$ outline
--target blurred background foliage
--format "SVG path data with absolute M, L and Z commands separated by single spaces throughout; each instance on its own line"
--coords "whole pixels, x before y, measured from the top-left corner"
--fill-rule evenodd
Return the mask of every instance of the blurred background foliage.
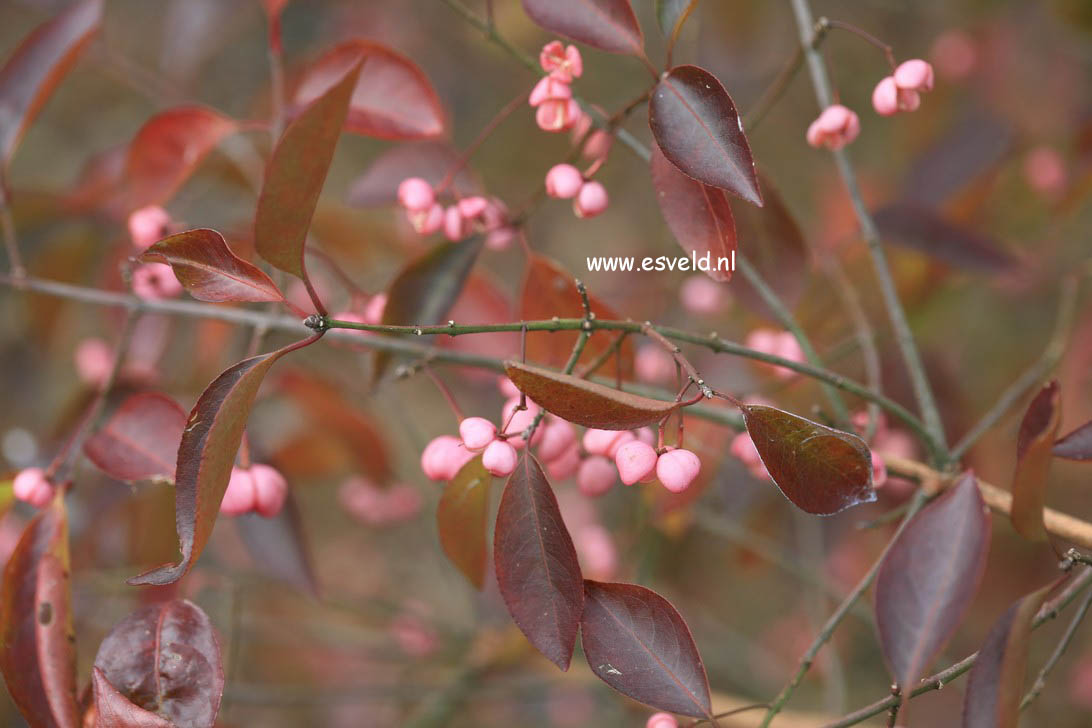
M 205 607 L 222 636 L 228 680 L 221 719 L 223 726 L 513 725 L 536 726 L 641 725 L 648 711 L 610 692 L 577 661 L 561 675 L 521 641 L 492 584 L 480 595 L 443 559 L 433 516 L 440 491 L 419 473 L 418 454 L 430 437 L 456 429 L 442 397 L 422 376 L 366 389 L 367 355 L 332 344 L 312 349 L 276 370 L 251 420 L 251 446 L 288 474 L 299 509 L 299 531 L 254 530 L 241 519 L 222 519 L 200 565 L 177 590 Z M 1053 330 L 1060 276 L 1087 264 L 1092 190 L 1092 16 L 1086 1 L 815 1 L 815 13 L 854 23 L 893 45 L 897 58 L 926 57 L 938 66 L 938 85 L 917 113 L 882 120 L 869 109 L 870 90 L 886 72 L 881 53 L 846 33 L 831 32 L 824 47 L 842 102 L 860 112 L 864 132 L 850 150 L 872 208 L 911 202 L 949 220 L 955 231 L 930 254 L 907 244 L 891 246 L 891 263 L 954 441 L 1038 355 Z M 888 487 L 878 502 L 825 520 L 803 517 L 726 453 L 730 432 L 695 422 L 689 430 L 705 460 L 704 489 L 681 510 L 640 490 L 618 488 L 587 507 L 571 482 L 555 484 L 564 503 L 609 527 L 619 553 L 618 578 L 646 584 L 673 600 L 695 633 L 715 691 L 751 703 L 776 693 L 830 610 L 876 557 L 890 530 L 857 527 L 905 499 L 907 488 Z M 56 92 L 25 139 L 9 173 L 17 229 L 31 272 L 46 278 L 119 289 L 118 264 L 127 249 L 123 222 L 103 208 L 73 209 L 72 192 L 91 157 L 125 144 L 152 112 L 183 103 L 203 103 L 242 120 L 267 118 L 269 101 L 265 19 L 257 0 L 108 0 L 103 31 Z M 795 311 L 833 368 L 863 380 L 851 322 L 822 263 L 834 255 L 844 263 L 880 336 L 885 390 L 907 406 L 913 402 L 846 196 L 829 156 L 806 147 L 803 132 L 818 110 L 802 74 L 749 138 L 760 168 L 781 192 L 813 251 L 812 271 Z M 536 79 L 437 0 L 298 0 L 287 5 L 282 21 L 288 78 L 340 39 L 376 38 L 416 60 L 449 109 L 454 145 L 464 148 L 495 113 Z M 528 221 L 529 245 L 561 262 L 621 315 L 740 339 L 766 321 L 734 301 L 730 282 L 719 312 L 696 314 L 679 305 L 680 273 L 587 273 L 585 255 L 666 255 L 678 250 L 659 214 L 645 164 L 617 142 L 601 175 L 613 204 L 595 220 L 575 220 L 566 202 L 548 201 Z M 11 291 L 0 294 L 0 359 L 5 385 L 0 434 L 5 471 L 48 460 L 90 394 L 74 375 L 73 351 L 83 337 L 116 338 L 120 312 Z M 83 464 L 71 499 L 75 611 L 83 680 L 103 634 L 138 602 L 163 595 L 125 586 L 124 578 L 175 555 L 172 494 L 166 486 L 129 489 Z M 345 201 L 352 183 L 391 143 L 345 135 L 314 221 L 314 237 L 366 291 L 381 290 L 424 245 L 394 208 L 358 209 Z M 746 112 L 790 55 L 797 35 L 786 3 L 704 1 L 684 31 L 674 58 L 710 68 Z M 244 354 L 250 333 L 211 321 L 156 319 L 148 322 L 134 344 L 150 371 L 120 389 L 162 388 L 188 408 L 206 383 Z M 867 604 L 861 604 L 824 654 L 778 725 L 813 725 L 883 696 L 888 688 Z M 946 651 L 944 664 L 976 649 L 1010 601 L 1053 578 L 1055 557 L 1018 539 L 1004 518 L 995 517 L 990 567 L 972 613 Z M 544 135 L 522 108 L 485 143 L 471 163 L 485 188 L 516 209 L 535 193 L 546 170 L 568 153 L 568 135 Z M 219 228 L 244 256 L 255 195 L 226 152 L 212 156 L 167 207 L 185 226 Z M 418 518 L 386 528 L 359 523 L 338 502 L 338 485 L 373 461 L 376 448 L 387 451 L 394 479 L 417 487 L 425 503 Z M 1092 709 L 1092 634 L 1076 642 L 1026 719 L 1028 725 L 1086 726 Z M 462 322 L 516 320 L 523 255 L 515 248 L 485 256 L 455 318 Z M 694 351 L 694 363 L 719 389 L 761 395 L 803 415 L 813 414 L 822 393 L 810 382 L 775 380 L 745 361 Z M 1068 351 L 1057 371 L 1063 391 L 1064 432 L 1092 417 L 1092 310 L 1079 310 Z M 586 50 L 579 95 L 611 111 L 643 90 L 647 75 L 633 59 Z M 1013 464 L 1019 405 L 973 448 L 964 462 L 989 482 L 1007 483 Z M 27 32 L 66 4 L 57 0 L 6 0 L 0 4 L 0 57 L 7 57 Z M 502 401 L 492 375 L 440 369 L 466 412 L 496 418 Z M 1087 467 L 1058 460 L 1048 501 L 1055 507 L 1090 519 Z M 517 0 L 493 0 L 499 31 L 531 54 L 550 38 L 528 22 Z M 921 725 L 953 725 L 965 681 L 916 700 Z M 964 249 L 969 232 L 1020 263 L 998 272 Z M 634 0 L 652 59 L 661 59 L 664 44 L 649 0 Z M 460 340 L 454 345 L 505 355 L 519 350 L 511 336 Z M 1031 669 L 1044 661 L 1064 625 L 1056 623 L 1034 634 Z M 18 508 L 0 523 L 7 553 L 29 513 Z M 626 125 L 642 141 L 650 137 L 640 110 Z M 0 699 L 4 725 L 20 725 L 6 697 Z M 268 153 L 268 134 L 248 133 L 253 148 Z M 331 276 L 332 311 L 348 297 Z

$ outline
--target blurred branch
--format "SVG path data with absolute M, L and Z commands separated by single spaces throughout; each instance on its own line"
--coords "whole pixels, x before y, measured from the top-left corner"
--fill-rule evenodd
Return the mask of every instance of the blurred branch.
M 0 230 L 8 257 L 10 273 L 15 278 L 23 278 L 26 274 L 26 270 L 23 264 L 20 252 L 14 224 L 10 208 L 10 202 L 8 194 L 6 180 L 0 168 Z
M 1081 603 L 1062 637 L 1048 660 L 1041 669 L 1036 678 L 1032 687 L 1022 700 L 1019 706 L 1020 711 L 1026 709 L 1038 696 L 1046 685 L 1046 679 L 1071 643 L 1078 629 L 1092 604 L 1092 590 Z

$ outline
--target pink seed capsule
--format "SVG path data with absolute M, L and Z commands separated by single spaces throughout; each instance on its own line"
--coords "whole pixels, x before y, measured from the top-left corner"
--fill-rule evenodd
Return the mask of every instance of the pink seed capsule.
M 573 210 L 578 218 L 589 218 L 597 216 L 606 210 L 609 204 L 609 198 L 606 190 L 601 183 L 593 180 L 584 183 L 580 189 L 573 203 Z
M 561 456 L 576 443 L 576 432 L 572 424 L 567 421 L 555 418 L 550 418 L 541 425 L 542 435 L 537 444 L 539 459 L 545 463 Z
M 566 100 L 572 98 L 572 90 L 568 83 L 552 76 L 544 76 L 535 86 L 529 96 L 529 103 L 532 107 L 536 107 L 549 100 Z
M 229 516 L 235 516 L 244 514 L 254 510 L 256 503 L 256 492 L 254 479 L 250 470 L 233 466 L 228 485 L 223 497 L 220 507 L 220 513 Z
M 551 197 L 558 199 L 571 199 L 579 193 L 584 183 L 583 176 L 575 166 L 565 163 L 556 165 L 549 170 L 545 178 L 545 186 L 547 194 Z
M 517 449 L 522 448 L 525 444 L 524 439 L 518 435 L 524 431 L 532 424 L 540 409 L 537 405 L 527 399 L 525 410 L 517 410 L 520 400 L 518 396 L 509 399 L 502 408 L 501 419 L 501 424 L 508 423 L 504 430 L 504 434 L 508 435 L 507 442 Z M 541 439 L 541 427 L 533 435 L 534 445 Z
M 81 341 L 77 347 L 74 356 L 78 378 L 84 383 L 95 386 L 100 386 L 105 382 L 113 365 L 113 353 L 109 345 L 101 339 L 95 338 L 88 338 Z
M 485 449 L 482 455 L 482 463 L 486 470 L 494 476 L 505 477 L 511 474 L 516 468 L 518 457 L 515 447 L 505 441 L 493 440 Z
M 893 75 L 895 82 L 899 88 L 919 92 L 927 92 L 932 90 L 934 85 L 934 73 L 932 65 L 921 59 L 912 59 L 904 62 L 897 67 Z
M 881 488 L 886 482 L 888 476 L 885 462 L 883 458 L 880 454 L 873 450 L 871 454 L 873 473 L 873 488 Z
M 860 125 L 859 118 L 856 113 L 846 107 L 839 104 L 828 106 L 809 127 L 806 136 L 808 144 L 816 148 L 823 147 L 830 149 L 841 149 L 856 139 L 860 132 Z
M 128 217 L 128 230 L 134 246 L 140 250 L 144 250 L 168 235 L 170 231 L 171 219 L 169 213 L 159 205 L 151 205 L 134 210 Z
M 450 435 L 442 435 L 432 440 L 422 452 L 421 461 L 422 472 L 430 479 L 436 481 L 451 480 L 466 463 L 475 455 L 465 448 L 460 440 Z
M 365 307 L 363 317 L 365 322 L 373 325 L 381 323 L 388 297 L 386 293 L 378 293 L 371 297 Z
M 873 106 L 877 113 L 883 116 L 890 116 L 901 111 L 915 111 L 920 105 L 920 96 L 916 90 L 899 88 L 893 76 L 888 76 L 881 80 L 874 89 L 872 97 Z
M 626 485 L 631 485 L 645 480 L 654 474 L 657 465 L 658 457 L 655 450 L 649 445 L 639 440 L 635 439 L 618 447 L 615 457 L 615 462 L 622 482 Z
M 500 251 L 507 250 L 510 246 L 516 234 L 516 228 L 505 226 L 490 231 L 486 236 L 485 245 L 488 249 L 495 251 Z
M 679 296 L 682 307 L 693 313 L 702 314 L 712 314 L 717 312 L 724 306 L 724 291 L 719 283 L 715 282 L 702 272 L 690 276 L 685 280 L 679 290 Z
M 145 263 L 135 268 L 132 272 L 131 284 L 134 294 L 145 300 L 163 300 L 177 297 L 182 292 L 183 288 L 169 265 L 157 263 Z
M 671 714 L 664 712 L 658 712 L 649 717 L 645 728 L 678 728 L 678 722 Z
M 500 393 L 505 397 L 509 399 L 520 396 L 520 391 L 510 379 L 504 375 L 498 377 L 497 383 Z
M 613 144 L 613 136 L 605 131 L 601 130 L 596 130 L 590 134 L 585 142 L 582 153 L 585 158 L 591 160 L 597 160 L 607 157 Z
M 666 489 L 674 493 L 681 493 L 687 489 L 700 472 L 700 460 L 697 455 L 690 451 L 682 449 L 674 449 L 660 455 L 656 467 L 656 475 Z
M 578 49 L 571 45 L 564 48 L 559 40 L 549 42 L 542 48 L 539 58 L 541 67 L 554 78 L 567 82 L 571 82 L 573 78 L 580 77 L 583 71 L 582 58 Z
M 407 210 L 407 218 L 411 226 L 418 234 L 425 235 L 430 235 L 438 231 L 443 227 L 445 220 L 445 210 L 439 203 L 435 203 L 429 207 L 421 210 Z
M 654 383 L 665 383 L 673 380 L 676 373 L 674 358 L 658 345 L 646 344 L 638 347 L 634 360 L 634 370 L 637 378 L 645 382 Z
M 621 431 L 616 439 L 611 444 L 606 454 L 609 459 L 613 459 L 621 447 L 626 444 L 637 439 L 635 434 L 631 431 Z
M 444 234 L 447 239 L 453 242 L 461 241 L 468 233 L 468 226 L 467 222 L 461 215 L 457 206 L 453 205 L 447 208 L 444 212 L 443 227 Z
M 582 461 L 579 446 L 574 442 L 567 450 L 553 459 L 545 462 L 544 467 L 549 478 L 554 482 L 565 480 L 577 473 Z
M 580 492 L 589 497 L 601 496 L 611 489 L 617 479 L 617 472 L 613 464 L 606 457 L 599 455 L 593 455 L 584 459 L 577 472 L 577 484 Z
M 424 179 L 417 177 L 411 177 L 403 180 L 399 185 L 397 193 L 398 200 L 403 207 L 411 211 L 425 211 L 435 203 L 435 195 L 432 185 Z
M 481 196 L 471 196 L 459 200 L 456 204 L 460 214 L 467 222 L 483 215 L 489 206 L 489 201 L 485 198 Z
M 467 449 L 476 452 L 481 451 L 494 441 L 496 436 L 496 426 L 487 419 L 479 417 L 470 417 L 462 420 L 459 427 L 459 431 L 464 445 Z
M 585 431 L 583 438 L 583 446 L 585 451 L 592 455 L 608 455 L 615 443 L 622 434 L 622 431 L 614 430 L 606 430 L 590 428 Z
M 12 487 L 14 497 L 38 508 L 46 507 L 52 500 L 55 492 L 53 484 L 46 478 L 43 468 L 31 467 L 20 471 L 13 480 Z
M 280 513 L 287 498 L 288 486 L 284 477 L 277 469 L 265 464 L 256 463 L 251 466 L 250 471 L 254 486 L 254 510 L 264 517 L 269 518 L 273 517 Z
M 617 573 L 618 558 L 617 549 L 609 531 L 597 522 L 580 526 L 573 535 L 574 546 L 577 552 L 581 564 L 582 570 L 588 578 L 600 581 L 608 581 L 613 579 Z

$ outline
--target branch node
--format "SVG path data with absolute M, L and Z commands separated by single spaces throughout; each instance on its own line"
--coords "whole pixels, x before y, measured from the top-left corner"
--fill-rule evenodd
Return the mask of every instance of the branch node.
M 308 316 L 303 320 L 303 324 L 310 329 L 317 331 L 324 331 L 329 328 L 327 319 L 326 317 L 316 313 Z

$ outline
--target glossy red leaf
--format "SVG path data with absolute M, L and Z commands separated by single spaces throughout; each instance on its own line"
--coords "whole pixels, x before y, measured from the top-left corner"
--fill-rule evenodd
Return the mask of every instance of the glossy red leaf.
M 543 320 L 557 316 L 563 318 L 582 318 L 584 314 L 581 298 L 572 275 L 554 260 L 534 254 L 530 259 L 521 290 L 519 317 L 523 320 Z M 576 331 L 528 332 L 526 339 L 526 352 L 528 361 L 560 369 L 566 364 L 578 336 Z M 633 371 L 634 346 L 628 341 L 622 345 L 620 355 L 613 356 L 597 373 L 605 377 L 614 377 L 620 369 L 625 374 Z M 588 361 L 595 359 L 612 346 L 614 339 L 609 336 L 591 336 L 586 345 L 584 355 Z M 588 294 L 593 313 L 600 319 L 620 319 L 614 310 L 593 294 Z
M 702 183 L 684 174 L 666 158 L 657 146 L 653 145 L 651 163 L 652 181 L 664 219 L 683 250 L 701 257 L 708 253 L 713 263 L 706 274 L 714 280 L 723 282 L 731 279 L 731 268 L 722 269 L 715 263 L 722 258 L 733 261 L 737 244 L 736 229 L 732 210 L 723 190 Z
M 269 276 L 257 267 L 235 255 L 219 232 L 209 229 L 195 229 L 169 236 L 150 247 L 140 257 L 141 261 L 169 264 L 185 289 L 196 299 L 211 302 L 275 302 L 284 300 L 283 295 Z
M 210 537 L 245 428 L 249 413 L 265 375 L 276 361 L 287 353 L 308 345 L 318 339 L 317 335 L 275 351 L 250 358 L 231 367 L 218 376 L 201 395 L 190 414 L 180 443 L 176 464 L 176 524 L 182 557 L 178 563 L 160 566 L 128 580 L 131 585 L 162 585 L 178 581 L 191 569 Z
M 446 484 L 438 506 L 437 522 L 440 541 L 444 552 L 452 562 L 471 582 L 476 588 L 481 589 L 484 582 L 488 552 L 488 519 L 490 511 L 490 494 L 493 478 L 483 467 L 481 457 L 476 457 L 461 468 L 454 478 Z
M 72 627 L 69 576 L 70 565 L 67 520 L 63 492 L 58 493 L 52 502 L 29 523 L 4 569 L 0 598 L 0 664 L 9 694 L 28 723 L 35 728 L 76 728 L 78 723 L 75 693 L 76 677 L 75 635 Z
M 874 219 L 881 234 L 885 239 L 910 249 L 916 250 L 944 263 L 966 270 L 985 273 L 998 273 L 1014 269 L 1018 264 L 1018 260 L 1002 248 L 996 240 L 965 226 L 948 220 L 932 209 L 911 203 L 895 203 L 877 210 L 874 214 Z
M 1061 419 L 1060 387 L 1055 380 L 1041 388 L 1029 404 L 1021 423 L 1018 436 L 1015 466 L 1011 490 L 1013 498 L 1010 516 L 1015 530 L 1029 540 L 1045 540 L 1047 536 L 1043 517 L 1049 473 L 1053 457 L 1052 451 Z
M 96 714 L 94 728 L 173 728 L 173 724 L 163 718 L 132 703 L 111 684 L 101 669 L 92 667 L 92 687 Z
M 224 684 L 224 679 L 219 642 L 207 616 L 198 606 L 187 600 L 172 600 L 139 608 L 116 625 L 101 643 L 94 664 L 115 690 L 136 706 L 167 720 L 174 725 L 195 728 L 212 728 L 219 710 Z
M 1034 618 L 1050 593 L 1057 584 L 1052 584 L 1023 597 L 1012 604 L 992 628 L 979 652 L 968 678 L 963 707 L 963 728 L 1017 728 L 1019 721 L 1019 709 L 1027 667 L 1030 636 Z
M 686 623 L 670 602 L 651 590 L 633 584 L 603 583 L 585 581 L 585 604 L 581 622 L 582 644 L 588 664 L 597 676 L 617 691 L 653 707 L 693 717 L 707 717 L 712 713 L 709 686 L 704 665 Z
M 135 208 L 155 204 L 163 204 L 170 200 L 212 150 L 226 137 L 236 132 L 239 126 L 236 121 L 208 108 L 197 106 L 184 106 L 163 111 L 150 118 L 140 129 L 129 146 L 125 173 L 129 188 L 129 206 Z
M 345 131 L 378 138 L 396 140 L 418 140 L 443 136 L 446 132 L 446 116 L 443 106 L 430 81 L 414 62 L 384 45 L 368 40 L 355 39 L 340 44 L 320 58 L 308 71 L 296 90 L 294 100 L 297 105 L 308 104 L 328 89 L 350 69 L 359 58 L 364 58 L 364 67 L 353 90 L 348 115 L 345 121 Z
M 440 243 L 402 269 L 388 288 L 382 323 L 390 325 L 425 326 L 437 325 L 446 321 L 448 314 L 462 290 L 482 248 L 484 238 L 480 235 L 455 243 Z M 386 352 L 376 352 L 373 378 L 379 379 L 392 357 Z
M 734 103 L 721 83 L 709 72 L 697 66 L 683 65 L 671 69 L 656 86 L 649 103 L 649 123 L 654 136 L 665 157 L 684 173 L 703 183 L 726 190 L 760 207 L 763 202 L 752 154 Z
M 306 239 L 348 109 L 350 94 L 360 72 L 359 56 L 354 63 L 350 63 L 335 83 L 324 89 L 302 113 L 288 125 L 276 146 L 267 165 L 255 216 L 254 229 L 255 248 L 262 257 L 277 268 L 307 281 L 304 257 Z
M 549 32 L 564 36 L 608 52 L 638 55 L 643 54 L 644 37 L 629 0 L 523 0 L 523 7 L 528 16 L 538 25 Z
M 990 518 L 972 473 L 968 473 L 915 516 L 892 545 L 877 575 L 875 590 L 876 621 L 882 650 L 894 680 L 904 692 L 911 690 L 957 629 L 976 593 L 986 564 L 990 537 Z
M 319 597 L 319 586 L 297 502 L 290 489 L 283 508 L 275 517 L 267 518 L 253 513 L 244 515 L 235 519 L 239 533 L 252 559 L 260 571 L 275 579 L 294 586 L 315 597 Z
M 408 177 L 421 177 L 436 187 L 447 177 L 449 171 L 459 165 L 461 154 L 445 141 L 425 141 L 396 145 L 386 150 L 373 160 L 364 173 L 353 182 L 349 189 L 348 200 L 350 204 L 362 207 L 373 207 L 391 205 L 397 203 L 397 190 L 400 183 Z M 454 176 L 450 185 L 451 192 L 458 197 L 482 194 L 483 187 L 465 163 Z
M 524 452 L 502 495 L 497 517 L 494 539 L 494 560 L 498 586 L 514 622 L 541 653 L 563 670 L 567 670 L 571 660 L 584 602 L 583 580 L 572 540 L 563 521 L 557 501 L 551 486 L 537 461 L 530 453 Z
M 162 479 L 173 482 L 178 449 L 187 421 L 187 414 L 181 406 L 165 394 L 154 392 L 133 394 L 125 400 L 99 430 L 86 441 L 83 451 L 93 463 L 110 477 L 127 482 Z
M 0 167 L 6 167 L 29 126 L 40 111 L 56 86 L 67 73 L 100 25 L 104 0 L 83 0 L 73 4 L 63 13 L 39 26 L 25 38 L 0 70 Z
M 677 409 L 680 403 L 653 399 L 615 389 L 588 380 L 535 366 L 508 360 L 505 364 L 507 374 L 517 388 L 545 410 L 561 418 L 582 426 L 610 430 L 629 430 L 659 422 Z
M 776 408 L 760 405 L 744 405 L 741 409 L 747 428 L 762 460 L 775 484 L 792 503 L 806 512 L 819 515 L 830 515 L 859 504 L 873 501 L 877 498 L 873 488 L 871 454 L 866 444 L 856 435 L 830 428 Z
M 1092 421 L 1089 421 L 1056 441 L 1052 451 L 1055 457 L 1081 461 L 1092 460 Z

